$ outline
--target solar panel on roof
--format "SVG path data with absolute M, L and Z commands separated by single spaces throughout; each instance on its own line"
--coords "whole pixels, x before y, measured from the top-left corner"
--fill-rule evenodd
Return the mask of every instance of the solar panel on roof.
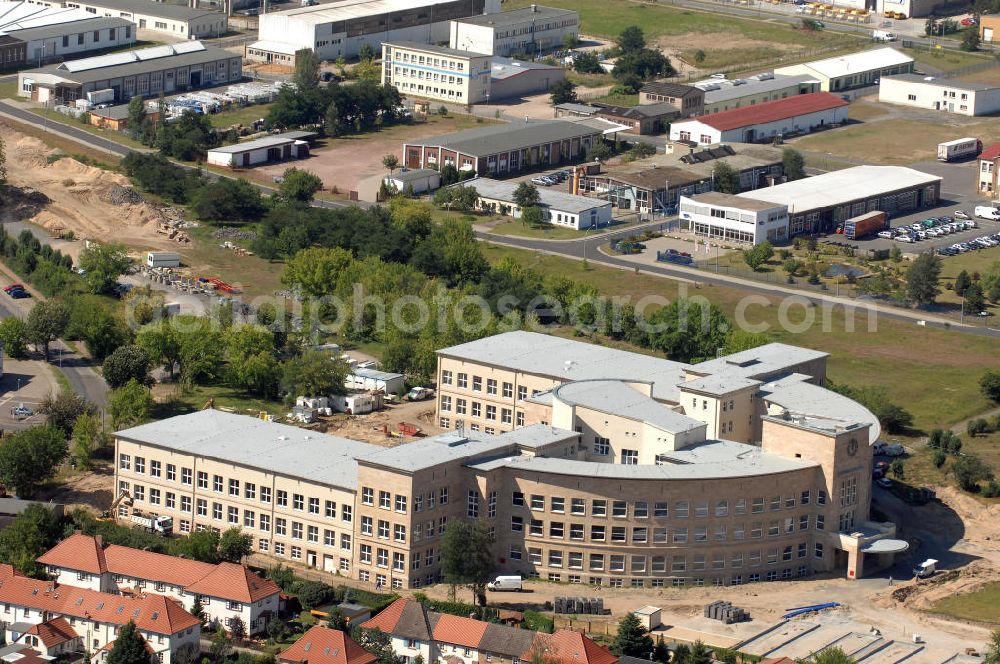
M 304 652 L 308 652 L 311 648 L 311 642 L 304 644 L 303 649 Z
M 187 42 L 182 42 L 171 45 L 176 54 L 180 54 L 206 50 L 206 48 L 202 42 L 198 41 L 185 41 Z

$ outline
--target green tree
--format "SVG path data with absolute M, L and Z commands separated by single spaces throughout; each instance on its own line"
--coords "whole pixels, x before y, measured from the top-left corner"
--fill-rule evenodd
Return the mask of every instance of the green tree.
M 176 542 L 176 554 L 203 562 L 214 564 L 219 562 L 218 554 L 220 539 L 219 533 L 211 530 L 205 530 L 192 533 Z
M 130 137 L 134 140 L 140 140 L 143 136 L 147 118 L 145 107 L 145 100 L 140 94 L 131 98 L 128 105 L 127 127 Z
M 542 208 L 535 206 L 530 206 L 522 209 L 521 216 L 522 223 L 527 226 L 533 228 L 537 228 L 545 226 L 544 215 Z
M 295 56 L 295 66 L 292 78 L 292 83 L 300 93 L 309 92 L 318 88 L 320 81 L 320 62 L 318 57 L 314 50 L 309 48 L 296 51 Z
M 782 264 L 782 268 L 791 278 L 798 274 L 803 267 L 803 263 L 795 258 L 786 258 Z
M 756 333 L 750 332 L 734 327 L 726 337 L 723 353 L 727 355 L 749 350 L 770 343 L 772 339 L 765 333 Z
M 359 61 L 370 61 L 375 59 L 375 53 L 373 48 L 371 44 L 367 42 L 362 43 L 359 49 Z
M 697 49 L 694 54 L 693 58 L 695 63 L 699 65 L 703 64 L 707 57 L 707 55 L 703 49 Z
M 266 211 L 267 207 L 258 188 L 245 179 L 221 177 L 219 179 L 202 187 L 196 194 L 192 208 L 199 219 L 216 222 L 237 223 L 255 222 L 260 220 Z
M 60 519 L 55 516 L 51 510 L 40 504 L 31 504 L 7 526 L 0 530 L 0 560 L 11 565 L 20 572 L 32 576 L 44 571 L 36 564 L 36 559 L 63 537 L 63 529 Z
M 786 147 L 782 153 L 782 160 L 784 175 L 789 181 L 801 179 L 806 177 L 804 157 L 800 152 L 790 147 Z
M 988 422 L 983 418 L 976 418 L 968 420 L 966 428 L 968 434 L 972 439 L 978 435 L 987 433 L 989 430 Z
M 988 644 L 984 654 L 984 660 L 985 664 L 1000 664 L 1000 627 L 991 632 Z
M 283 200 L 301 203 L 308 203 L 312 201 L 316 193 L 322 190 L 323 186 L 321 179 L 311 172 L 293 167 L 285 170 L 281 184 L 279 188 L 280 195 Z
M 564 50 L 571 50 L 576 47 L 579 43 L 579 39 L 575 34 L 571 33 L 567 33 L 563 35 L 561 42 Z
M 979 382 L 981 393 L 988 399 L 995 402 L 1000 402 L 1000 371 L 992 370 L 987 370 L 982 375 Z
M 724 347 L 728 333 L 732 326 L 718 307 L 713 304 L 692 299 L 679 298 L 662 308 L 646 320 L 649 330 L 647 343 L 650 348 L 661 352 L 670 359 L 680 362 L 696 362 L 716 357 L 718 349 Z
M 978 491 L 979 482 L 988 481 L 994 477 L 992 469 L 979 456 L 972 454 L 966 454 L 955 459 L 951 466 L 951 473 L 960 489 L 970 492 Z
M 238 643 L 243 641 L 247 635 L 247 630 L 246 625 L 240 616 L 234 616 L 230 619 L 229 626 L 229 634 L 233 641 Z
M 907 293 L 910 300 L 920 307 L 933 304 L 939 293 L 939 279 L 941 268 L 941 262 L 938 256 L 930 252 L 924 252 L 917 257 L 908 269 L 906 274 L 907 286 Z
M 743 251 L 743 257 L 745 262 L 752 270 L 757 271 L 766 264 L 774 256 L 774 250 L 772 245 L 767 241 L 763 242 Z
M 192 604 L 191 608 L 189 612 L 195 617 L 204 622 L 205 613 L 202 601 L 200 595 L 195 595 Z
M 657 638 L 651 657 L 652 660 L 661 664 L 670 664 L 670 652 L 662 636 Z M 731 664 L 735 664 L 735 660 L 734 662 Z
M 0 480 L 7 487 L 14 490 L 18 498 L 27 499 L 33 498 L 39 485 L 53 477 L 58 467 L 68 454 L 68 446 L 63 432 L 54 426 L 46 424 L 34 426 L 8 436 L 0 447 Z
M 960 45 L 960 49 L 963 51 L 970 52 L 979 51 L 981 40 L 979 34 L 979 27 L 975 25 L 966 28 L 963 33 Z
M 453 588 L 457 585 L 467 585 L 481 605 L 485 605 L 485 586 L 495 568 L 492 550 L 494 541 L 486 522 L 457 520 L 449 524 L 441 543 L 440 554 L 441 569 L 445 580 Z
M 172 320 L 163 320 L 157 323 L 142 328 L 136 336 L 135 343 L 146 350 L 153 362 L 162 363 L 167 369 L 172 379 L 176 365 L 180 360 L 180 336 Z
M 69 435 L 72 431 L 77 420 L 82 414 L 91 414 L 96 411 L 95 407 L 84 398 L 72 390 L 64 388 L 55 395 L 50 394 L 45 397 L 39 407 L 39 412 L 45 415 L 47 424 L 57 428 L 65 435 Z
M 333 600 L 335 596 L 335 592 L 334 588 L 325 583 L 317 581 L 306 581 L 301 584 L 298 590 L 298 598 L 304 609 L 309 610 L 323 606 Z
M 620 656 L 629 656 L 648 660 L 653 653 L 654 645 L 652 638 L 634 613 L 628 613 L 619 621 L 616 635 L 611 645 L 611 649 L 614 654 Z
M 324 129 L 327 136 L 334 137 L 340 136 L 344 130 L 343 121 L 338 107 L 335 101 L 331 101 L 327 107 L 324 116 Z
M 27 338 L 37 349 L 42 351 L 44 359 L 48 361 L 49 345 L 65 333 L 69 320 L 69 310 L 65 303 L 60 300 L 49 299 L 36 303 L 29 313 L 26 324 Z
M 300 288 L 307 296 L 320 297 L 334 292 L 341 275 L 345 273 L 354 260 L 350 251 L 338 247 L 330 248 L 313 247 L 297 252 L 285 265 L 281 280 L 286 285 Z
M 573 60 L 573 69 L 577 72 L 583 74 L 600 74 L 604 71 L 601 66 L 600 61 L 596 53 L 591 51 L 585 51 L 576 54 Z
M 389 171 L 391 176 L 394 171 L 399 165 L 399 161 L 395 154 L 386 154 L 382 159 L 382 165 Z
M 151 358 L 144 347 L 136 345 L 126 345 L 119 347 L 106 358 L 102 367 L 103 375 L 110 388 L 115 389 L 123 386 L 133 379 L 145 385 L 151 382 L 149 371 L 151 367 Z
M 90 467 L 92 453 L 106 444 L 106 434 L 102 431 L 100 420 L 96 413 L 82 413 L 75 421 L 72 432 L 72 438 L 73 442 L 72 453 L 77 465 L 81 468 L 86 469 Z
M 810 661 L 814 664 L 852 664 L 853 660 L 840 648 L 836 647 L 828 648 L 813 656 Z
M 903 433 L 912 423 L 912 414 L 890 400 L 885 388 L 877 386 L 869 386 L 855 387 L 847 385 L 834 385 L 828 385 L 837 392 L 860 403 L 873 413 L 879 421 L 883 429 L 889 433 Z
M 5 154 L 5 145 L 2 139 L 0 139 L 0 186 L 5 185 L 7 181 L 6 159 Z
M 890 258 L 893 262 L 898 264 L 902 260 L 903 256 L 902 251 L 899 246 L 894 244 L 890 251 Z
M 740 190 L 739 174 L 725 161 L 719 161 L 714 166 L 712 172 L 713 186 L 714 190 L 722 193 L 733 194 L 738 194 Z
M 285 361 L 282 371 L 282 385 L 292 398 L 302 395 L 312 397 L 344 394 L 346 390 L 344 385 L 348 369 L 344 362 L 325 353 L 310 349 L 297 356 Z
M 523 208 L 540 205 L 540 194 L 536 186 L 529 182 L 522 182 L 514 189 L 513 198 L 518 207 Z
M 553 106 L 561 104 L 574 102 L 578 101 L 576 89 L 577 86 L 568 79 L 563 79 L 558 81 L 550 86 L 550 101 Z
M 120 630 L 112 648 L 106 659 L 107 664 L 150 664 L 152 658 L 146 648 L 146 642 L 133 621 L 129 620 Z
M 711 664 L 713 660 L 712 652 L 701 640 L 696 640 L 694 644 L 692 644 L 689 655 L 685 661 L 689 664 Z
M 3 350 L 6 355 L 14 359 L 23 359 L 27 354 L 28 329 L 24 321 L 16 316 L 8 316 L 0 320 L 0 341 L 3 345 Z
M 142 423 L 149 419 L 154 403 L 153 399 L 148 389 L 133 378 L 122 387 L 112 390 L 109 397 L 108 412 L 115 428 L 122 428 Z
M 646 48 L 646 42 L 643 31 L 640 27 L 632 25 L 626 28 L 621 32 L 615 40 L 617 46 L 621 53 L 625 54 L 639 52 Z
M 232 527 L 223 532 L 219 540 L 218 549 L 218 556 L 220 560 L 238 564 L 242 563 L 243 559 L 248 556 L 253 552 L 253 537 L 247 534 L 243 534 L 239 527 Z
M 967 271 L 962 269 L 955 280 L 953 288 L 956 295 L 960 297 L 964 296 L 965 292 L 972 283 L 971 277 Z
M 212 639 L 210 650 L 210 661 L 214 664 L 225 664 L 233 650 L 232 644 L 232 640 L 226 632 L 224 628 L 220 625 Z
M 937 468 L 942 468 L 946 461 L 947 457 L 946 453 L 942 450 L 938 449 L 933 451 L 932 460 L 933 465 Z
M 981 286 L 977 283 L 971 283 L 965 291 L 963 303 L 966 313 L 973 314 L 977 314 L 985 309 L 985 300 Z
M 390 636 L 377 628 L 360 628 L 355 635 L 355 641 L 366 651 L 376 656 L 376 664 L 398 664 L 398 659 L 392 646 Z
M 896 459 L 890 464 L 889 471 L 891 475 L 898 480 L 904 479 L 905 473 L 905 468 L 903 463 L 901 459 Z

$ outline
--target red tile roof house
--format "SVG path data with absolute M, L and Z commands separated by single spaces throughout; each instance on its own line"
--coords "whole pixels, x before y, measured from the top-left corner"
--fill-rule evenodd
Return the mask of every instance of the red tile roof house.
M 71 631 L 79 637 L 81 649 L 96 653 L 116 639 L 119 629 L 132 620 L 161 664 L 170 664 L 172 657 L 181 649 L 198 648 L 201 632 L 200 621 L 172 599 L 159 595 L 123 596 L 26 577 L 18 573 L 9 565 L 0 565 L 0 620 L 13 631 L 15 625 L 26 627 L 16 638 L 23 640 L 22 634 L 38 637 L 37 649 L 43 648 L 42 641 L 55 645 Z
M 296 642 L 277 656 L 279 664 L 374 664 L 378 658 L 365 650 L 342 631 L 320 625 L 316 625 L 310 629 Z
M 446 664 L 475 664 L 483 661 L 492 664 L 516 664 L 533 659 L 533 654 L 541 650 L 548 664 L 616 664 L 617 658 L 609 650 L 580 633 L 569 630 L 560 630 L 550 635 L 498 624 L 433 612 L 416 600 L 402 597 L 372 619 L 362 624 L 363 628 L 377 628 L 389 635 L 396 655 L 411 663 L 418 654 L 427 662 L 442 662 Z
M 20 643 L 30 647 L 45 656 L 54 657 L 64 654 L 74 653 L 83 649 L 82 639 L 70 625 L 65 618 L 55 617 L 44 622 L 35 624 L 23 623 L 8 623 L 5 627 L 6 643 Z
M 244 566 L 231 563 L 212 564 L 116 545 L 107 545 L 99 538 L 77 533 L 64 540 L 38 558 L 59 583 L 116 594 L 157 594 L 175 599 L 190 610 L 196 595 L 201 597 L 206 621 L 217 620 L 228 627 L 233 617 L 240 616 L 249 634 L 263 632 L 270 617 L 278 612 L 280 588 L 271 580 L 262 578 Z
M 825 92 L 816 92 L 720 112 L 673 122 L 670 127 L 670 139 L 677 141 L 688 141 L 700 144 L 730 143 L 734 142 L 755 143 L 772 140 L 777 137 L 810 132 L 817 128 L 844 123 L 848 118 L 848 102 L 836 95 Z

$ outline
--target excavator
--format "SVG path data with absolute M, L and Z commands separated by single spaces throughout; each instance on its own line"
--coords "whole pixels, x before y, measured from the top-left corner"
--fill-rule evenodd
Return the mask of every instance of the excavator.
M 100 516 L 96 519 L 99 521 L 112 522 L 116 521 L 116 511 L 119 505 L 124 501 L 126 505 L 131 505 L 133 500 L 130 492 L 123 490 L 111 504 L 108 510 L 102 512 Z

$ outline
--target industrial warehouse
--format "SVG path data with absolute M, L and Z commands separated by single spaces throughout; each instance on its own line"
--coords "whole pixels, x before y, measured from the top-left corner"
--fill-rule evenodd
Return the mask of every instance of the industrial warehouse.
M 370 45 L 375 52 L 380 52 L 383 42 L 417 42 L 425 44 L 448 42 L 450 20 L 500 11 L 500 0 L 350 0 L 343 2 L 323 4 L 267 13 L 259 17 L 258 40 L 246 46 L 246 58 L 252 62 L 271 63 L 294 67 L 296 50 L 312 49 L 321 60 L 358 57 L 362 44 Z
M 218 411 L 208 410 L 135 427 L 116 433 L 116 484 L 134 499 L 119 507 L 118 517 L 149 510 L 171 516 L 182 534 L 220 525 L 224 514 L 237 514 L 256 551 L 389 588 L 417 587 L 441 580 L 437 552 L 446 521 L 485 518 L 497 532 L 494 557 L 502 561 L 502 571 L 564 582 L 639 588 L 693 585 L 731 585 L 800 577 L 835 569 L 852 579 L 887 564 L 908 545 L 894 538 L 893 525 L 868 521 L 873 444 L 880 432 L 876 416 L 857 403 L 823 387 L 827 354 L 777 343 L 692 365 L 530 332 L 510 332 L 438 351 L 436 413 L 442 427 L 455 431 L 387 448 Z M 165 475 L 145 471 L 166 467 Z
M 150 2 L 146 0 L 30 0 L 30 4 L 52 7 L 76 8 L 85 11 L 91 16 L 120 18 L 130 21 L 136 28 L 158 33 L 158 37 L 172 37 L 176 39 L 196 39 L 218 37 L 226 33 L 228 24 L 226 12 L 210 9 L 202 9 L 160 2 Z
M 87 97 L 87 93 L 112 89 L 114 101 L 127 101 L 134 96 L 155 96 L 159 94 L 239 82 L 242 78 L 242 58 L 223 49 L 216 48 L 208 49 L 201 42 L 193 41 L 105 55 L 18 72 L 18 96 L 29 97 L 34 101 L 67 103 Z

